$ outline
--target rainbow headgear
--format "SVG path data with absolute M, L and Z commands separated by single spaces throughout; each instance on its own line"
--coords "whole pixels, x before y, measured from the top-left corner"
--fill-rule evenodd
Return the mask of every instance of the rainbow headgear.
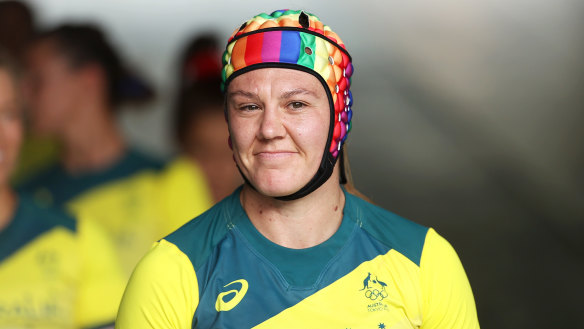
M 303 11 L 285 10 L 277 10 L 269 15 L 264 13 L 257 15 L 241 25 L 230 37 L 222 59 L 222 90 L 226 90 L 230 81 L 240 74 L 256 69 L 271 67 L 286 68 L 300 70 L 311 74 L 319 79 L 323 85 L 328 96 L 331 112 L 331 122 L 326 148 L 318 171 L 308 184 L 294 194 L 277 198 L 283 200 L 291 200 L 300 198 L 314 191 L 331 176 L 337 159 L 342 156 L 342 146 L 351 128 L 352 111 L 351 107 L 353 102 L 350 85 L 353 68 L 351 57 L 338 35 L 320 21 L 318 17 Z M 344 168 L 341 175 L 344 184 Z

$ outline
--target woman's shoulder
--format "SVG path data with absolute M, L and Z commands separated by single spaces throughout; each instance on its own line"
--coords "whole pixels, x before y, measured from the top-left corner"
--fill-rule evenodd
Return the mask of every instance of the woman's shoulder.
M 0 261 L 8 257 L 14 256 L 16 252 L 25 248 L 30 249 L 42 249 L 48 246 L 54 249 L 63 243 L 67 244 L 75 239 L 77 235 L 77 221 L 72 217 L 58 209 L 48 208 L 42 206 L 38 204 L 31 198 L 19 192 L 18 199 L 18 205 L 11 221 L 7 227 L 0 231 Z
M 345 212 L 348 217 L 355 222 L 370 236 L 390 249 L 394 249 L 408 258 L 413 262 L 419 265 L 426 238 L 430 228 L 417 223 L 371 203 L 349 193 L 346 193 L 347 204 L 345 208 Z
M 202 263 L 211 252 L 226 236 L 233 227 L 233 223 L 240 207 L 239 202 L 239 188 L 233 194 L 227 197 L 200 215 L 191 220 L 175 231 L 162 239 L 173 244 L 183 253 L 187 255 L 196 269 Z

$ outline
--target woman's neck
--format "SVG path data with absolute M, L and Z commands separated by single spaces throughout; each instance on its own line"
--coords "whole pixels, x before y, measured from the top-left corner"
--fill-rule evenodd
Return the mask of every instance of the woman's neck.
M 14 215 L 15 210 L 17 202 L 15 194 L 10 187 L 6 185 L 6 186 L 0 188 L 0 232 L 9 225 Z
M 242 190 L 240 197 L 241 202 L 250 220 L 259 232 L 272 242 L 288 248 L 301 249 L 315 246 L 329 239 L 338 229 L 342 221 L 345 198 L 344 194 L 334 174 L 329 180 L 318 189 L 303 198 L 290 201 L 282 201 L 261 194 L 246 184 Z
M 62 163 L 68 172 L 77 173 L 96 171 L 109 167 L 114 163 L 121 158 L 126 148 L 123 137 L 116 124 L 115 120 L 107 109 L 99 111 L 88 111 L 97 115 L 80 115 L 69 124 L 62 137 L 63 145 Z

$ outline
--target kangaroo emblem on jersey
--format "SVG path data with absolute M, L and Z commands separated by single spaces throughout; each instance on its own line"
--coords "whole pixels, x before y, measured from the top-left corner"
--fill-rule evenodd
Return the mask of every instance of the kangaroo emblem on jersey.
M 369 312 L 383 311 L 387 311 L 389 310 L 388 306 L 385 302 L 381 302 L 389 295 L 386 289 L 388 286 L 388 284 L 380 280 L 377 275 L 368 272 L 367 275 L 363 281 L 363 288 L 358 290 L 361 291 L 365 290 L 364 295 L 368 300 L 367 308 Z
M 244 279 L 240 279 L 232 282 L 224 286 L 224 289 L 233 284 L 239 283 L 241 286 L 239 290 L 233 289 L 228 291 L 222 292 L 218 295 L 215 306 L 217 312 L 225 311 L 229 311 L 239 304 L 244 297 L 247 292 L 249 287 L 248 282 Z M 226 301 L 224 298 L 232 294 L 235 294 L 231 298 Z
M 372 274 L 368 272 L 368 274 L 366 278 L 364 279 L 363 284 L 363 288 L 359 290 L 363 290 L 367 288 L 367 289 L 369 288 L 369 284 L 371 275 Z
M 375 279 L 371 279 L 372 275 L 369 271 L 367 276 L 363 282 L 363 288 L 359 291 L 365 290 L 365 297 L 369 299 L 374 301 L 376 300 L 381 301 L 388 296 L 386 289 L 387 285 L 386 283 L 378 279 L 377 275 L 374 275 Z

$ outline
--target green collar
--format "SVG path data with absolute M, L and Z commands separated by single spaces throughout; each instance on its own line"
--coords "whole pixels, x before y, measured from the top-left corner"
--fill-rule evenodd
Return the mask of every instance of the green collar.
M 254 249 L 270 263 L 275 266 L 289 284 L 296 289 L 309 289 L 318 284 L 323 271 L 349 240 L 355 226 L 355 222 L 348 218 L 346 210 L 352 208 L 350 204 L 352 201 L 345 190 L 345 205 L 343 211 L 343 218 L 340 226 L 336 232 L 328 239 L 320 244 L 309 248 L 301 249 L 293 249 L 284 247 L 272 242 L 260 233 L 250 221 L 241 204 L 239 198 L 240 189 L 232 196 L 232 209 L 235 211 L 232 217 L 238 221 L 233 224 Z

